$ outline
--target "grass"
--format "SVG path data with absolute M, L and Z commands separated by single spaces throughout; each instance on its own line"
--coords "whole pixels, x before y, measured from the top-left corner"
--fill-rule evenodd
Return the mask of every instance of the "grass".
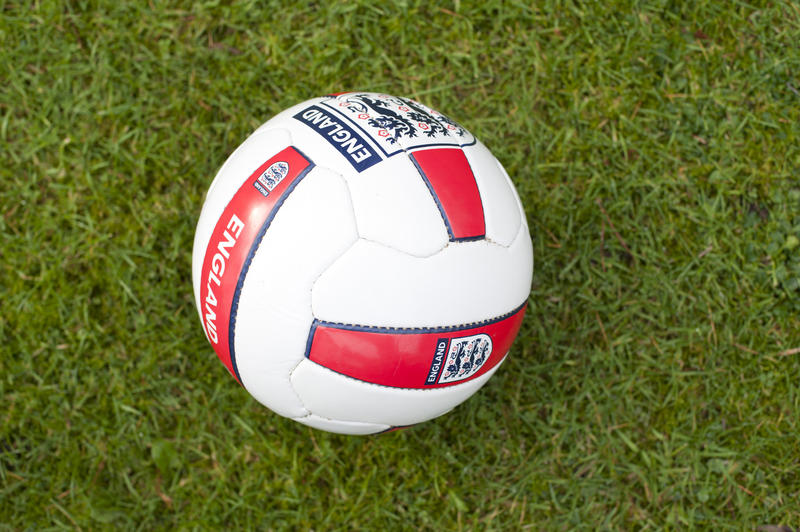
M 0 17 L 0 257 L 0 529 L 219 529 L 411 530 L 416 529 L 511 530 L 683 529 L 734 530 L 800 524 L 800 179 L 800 10 L 793 2 L 541 2 L 538 7 L 493 0 L 479 3 L 276 2 L 271 5 L 203 3 L 5 2 Z M 537 261 L 529 311 L 508 363 L 477 396 L 447 416 L 409 430 L 375 437 L 346 437 L 314 431 L 265 411 L 229 378 L 205 340 L 191 297 L 190 257 L 194 226 L 208 184 L 225 157 L 259 124 L 291 103 L 344 89 L 369 89 L 414 97 L 458 119 L 494 151 L 512 176 L 526 206 Z

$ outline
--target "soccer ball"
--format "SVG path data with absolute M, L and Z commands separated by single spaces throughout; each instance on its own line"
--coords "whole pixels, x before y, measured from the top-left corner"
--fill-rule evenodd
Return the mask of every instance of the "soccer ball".
M 407 426 L 442 415 L 470 397 L 499 369 L 520 327 L 531 285 L 533 264 L 532 247 L 524 212 L 509 176 L 488 149 L 454 121 L 414 100 L 367 92 L 348 92 L 312 99 L 284 111 L 261 126 L 227 159 L 210 186 L 195 233 L 192 271 L 195 300 L 206 336 L 230 373 L 255 399 L 279 414 L 316 428 L 337 433 L 370 434 Z

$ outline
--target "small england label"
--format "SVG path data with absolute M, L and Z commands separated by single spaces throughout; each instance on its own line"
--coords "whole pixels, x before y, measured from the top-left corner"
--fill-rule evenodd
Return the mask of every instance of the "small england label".
M 492 339 L 486 334 L 482 333 L 463 337 L 451 338 L 441 338 L 437 339 L 436 347 L 432 362 L 425 383 L 427 385 L 454 383 L 465 380 L 475 375 L 488 359 L 492 350 Z
M 256 189 L 265 197 L 289 174 L 289 164 L 283 161 L 277 161 L 271 165 L 263 172 L 259 176 L 253 184 Z
M 436 351 L 433 358 L 425 384 L 430 385 L 436 384 L 439 375 L 443 366 L 447 353 L 448 346 L 450 340 L 446 338 L 438 338 L 436 345 Z

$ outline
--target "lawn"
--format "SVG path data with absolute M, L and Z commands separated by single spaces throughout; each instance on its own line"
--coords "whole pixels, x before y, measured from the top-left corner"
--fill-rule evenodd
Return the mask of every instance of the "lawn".
M 800 7 L 794 2 L 540 2 L 537 8 L 522 2 L 275 2 L 270 3 L 56 2 L 4 2 L 0 16 L 0 413 L 0 530 L 95 529 L 456 530 L 776 530 L 779 525 L 800 526 Z M 351 88 L 413 97 L 452 116 L 490 147 L 509 172 L 526 207 L 536 262 L 528 313 L 507 363 L 475 397 L 442 418 L 406 430 L 372 437 L 349 437 L 316 431 L 269 413 L 231 379 L 209 346 L 194 308 L 190 276 L 192 239 L 205 192 L 221 163 L 257 126 L 284 108 L 315 96 Z

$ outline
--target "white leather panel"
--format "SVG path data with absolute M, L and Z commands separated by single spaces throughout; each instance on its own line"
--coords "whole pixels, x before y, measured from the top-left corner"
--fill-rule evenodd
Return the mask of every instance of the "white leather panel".
M 277 213 L 255 254 L 241 291 L 235 325 L 235 358 L 244 386 L 256 399 L 281 415 L 295 417 L 307 414 L 291 387 L 289 377 L 291 370 L 303 359 L 307 337 L 313 318 L 311 312 L 311 288 L 316 278 L 357 239 L 357 235 L 347 188 L 341 177 L 323 168 L 314 168 L 295 188 Z
M 510 245 L 518 232 L 521 221 L 519 203 L 509 182 L 501 169 L 500 164 L 487 148 L 478 141 L 475 145 L 463 147 L 463 150 L 471 167 L 476 180 L 482 201 L 486 228 L 486 237 L 499 244 L 506 246 Z
M 331 419 L 312 414 L 301 417 L 291 418 L 298 422 L 314 428 L 336 433 L 355 435 L 361 435 L 372 434 L 384 431 L 390 428 L 390 425 L 370 423 L 364 423 L 349 421 L 343 421 Z
M 533 262 L 531 241 L 525 226 L 521 225 L 515 239 L 508 248 L 485 241 L 452 243 L 435 255 L 425 258 L 414 257 L 376 243 L 360 240 L 320 276 L 313 288 L 312 307 L 316 318 L 329 322 L 392 327 L 432 327 L 469 324 L 501 316 L 513 310 L 527 300 L 531 285 Z
M 291 138 L 287 130 L 275 129 L 265 129 L 251 135 L 230 155 L 218 172 L 210 187 L 197 224 L 193 247 L 192 276 L 196 307 L 200 314 L 200 278 L 203 261 L 209 240 L 219 218 L 236 192 L 260 165 L 291 144 Z
M 441 213 L 419 172 L 405 153 L 400 153 L 360 173 L 351 172 L 346 175 L 356 213 L 359 234 L 362 238 L 381 243 L 409 254 L 423 257 L 432 255 L 446 246 L 449 238 Z
M 308 409 L 318 415 L 333 419 L 384 424 L 395 426 L 409 425 L 428 420 L 446 413 L 475 393 L 494 373 L 502 362 L 483 375 L 471 381 L 449 387 L 424 390 L 387 387 L 364 382 L 342 375 L 304 358 L 292 374 L 292 381 L 294 388 Z

